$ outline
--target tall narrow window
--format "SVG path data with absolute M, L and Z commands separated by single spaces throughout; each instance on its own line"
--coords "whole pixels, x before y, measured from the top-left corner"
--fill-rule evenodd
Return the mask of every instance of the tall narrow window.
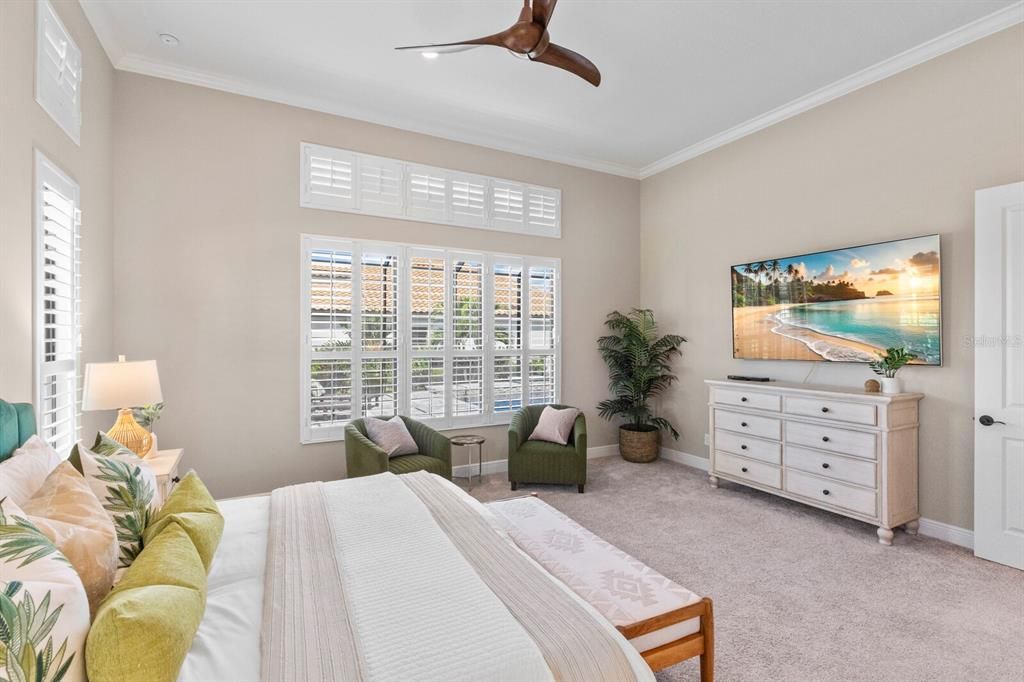
M 362 354 L 360 372 L 362 415 L 387 418 L 399 413 L 399 297 L 400 263 L 397 255 L 383 250 L 367 251 L 363 252 L 361 260 L 361 304 L 360 313 L 362 333 Z
M 439 428 L 507 423 L 513 413 L 527 403 L 555 402 L 559 399 L 558 260 L 472 252 L 433 247 L 303 236 L 303 390 L 302 441 L 341 440 L 347 422 L 362 417 L 388 418 L 396 414 L 409 415 Z
M 554 403 L 556 391 L 555 361 L 556 341 L 556 269 L 549 266 L 532 266 L 529 270 L 529 350 L 528 403 L 534 404 Z
M 77 145 L 80 141 L 82 111 L 81 97 L 82 75 L 82 53 L 48 1 L 39 0 L 37 5 L 36 56 L 36 99 L 39 104 L 68 135 Z
M 59 453 L 66 456 L 78 438 L 80 422 L 81 291 L 79 186 L 41 154 L 36 152 L 35 163 L 36 345 L 38 430 L 41 436 Z
M 316 249 L 310 255 L 309 350 L 311 354 L 309 395 L 311 422 L 319 427 L 341 426 L 353 417 L 352 381 L 353 365 L 353 254 L 351 250 Z

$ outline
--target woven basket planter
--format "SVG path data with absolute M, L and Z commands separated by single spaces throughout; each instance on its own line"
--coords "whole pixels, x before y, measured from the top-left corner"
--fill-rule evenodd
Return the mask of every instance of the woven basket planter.
M 627 461 L 637 463 L 646 463 L 656 460 L 659 454 L 660 431 L 656 429 L 648 431 L 638 431 L 630 430 L 624 427 L 619 428 L 619 443 L 621 456 Z

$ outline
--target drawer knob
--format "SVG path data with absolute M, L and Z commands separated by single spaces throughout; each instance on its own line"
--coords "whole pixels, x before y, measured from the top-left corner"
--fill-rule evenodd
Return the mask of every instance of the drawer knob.
M 822 439 L 822 441 L 827 443 L 828 441 L 829 443 L 830 439 L 828 436 L 823 436 Z
M 745 444 L 741 444 L 740 448 L 743 450 L 747 450 L 748 448 L 749 447 Z
M 741 398 L 741 402 L 747 402 L 748 400 L 749 399 L 745 396 L 744 396 L 742 397 Z
M 821 410 L 822 413 L 827 413 L 830 411 L 828 407 L 822 407 Z
M 180 482 L 180 477 L 176 476 L 171 479 L 172 483 L 174 483 L 176 484 Z
M 747 427 L 748 425 L 748 423 L 746 422 L 741 422 L 741 427 Z
M 745 473 L 748 472 L 748 468 L 746 467 L 741 467 L 741 472 Z
M 830 495 L 830 491 L 827 489 L 825 489 L 822 491 L 823 495 L 827 496 Z
M 822 466 L 823 469 L 828 469 L 830 468 L 830 464 L 828 463 L 823 463 Z

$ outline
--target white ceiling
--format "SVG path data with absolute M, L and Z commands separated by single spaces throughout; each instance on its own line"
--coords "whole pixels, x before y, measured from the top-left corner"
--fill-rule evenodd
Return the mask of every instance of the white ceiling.
M 604 79 L 597 89 L 564 71 L 518 59 L 498 48 L 485 47 L 428 61 L 417 54 L 393 51 L 393 46 L 465 39 L 494 33 L 513 23 L 520 6 L 518 0 L 347 0 L 343 1 L 267 0 L 246 3 L 224 0 L 80 0 L 115 67 L 194 83 L 638 178 L 1021 20 L 1022 6 L 1009 0 L 684 0 L 560 0 L 550 26 L 553 41 L 586 55 L 599 66 Z M 164 46 L 157 34 L 169 32 L 181 39 L 178 48 Z

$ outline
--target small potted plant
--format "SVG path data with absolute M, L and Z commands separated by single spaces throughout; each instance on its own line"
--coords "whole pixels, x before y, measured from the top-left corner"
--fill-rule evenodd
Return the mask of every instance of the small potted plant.
M 883 394 L 894 394 L 902 392 L 901 380 L 895 376 L 899 370 L 917 357 L 916 355 L 908 352 L 905 347 L 893 347 L 887 349 L 885 354 L 869 364 L 874 373 L 880 376 L 881 390 Z
M 633 309 L 627 316 L 615 311 L 609 314 L 605 323 L 612 334 L 598 338 L 598 348 L 610 371 L 609 388 L 615 397 L 603 401 L 597 406 L 601 417 L 609 420 L 621 416 L 627 421 L 620 425 L 619 435 L 620 455 L 629 462 L 650 462 L 658 457 L 661 429 L 668 430 L 676 440 L 680 434 L 665 418 L 655 416 L 648 405 L 648 401 L 662 394 L 677 378 L 670 370 L 671 359 L 680 354 L 679 346 L 687 340 L 678 334 L 659 336 L 653 312 L 648 309 Z
M 160 418 L 165 405 L 162 401 L 161 403 L 151 404 L 133 408 L 133 416 L 138 424 L 150 431 L 152 438 L 152 442 L 149 452 L 155 452 L 157 448 L 157 437 L 153 430 L 156 423 Z

